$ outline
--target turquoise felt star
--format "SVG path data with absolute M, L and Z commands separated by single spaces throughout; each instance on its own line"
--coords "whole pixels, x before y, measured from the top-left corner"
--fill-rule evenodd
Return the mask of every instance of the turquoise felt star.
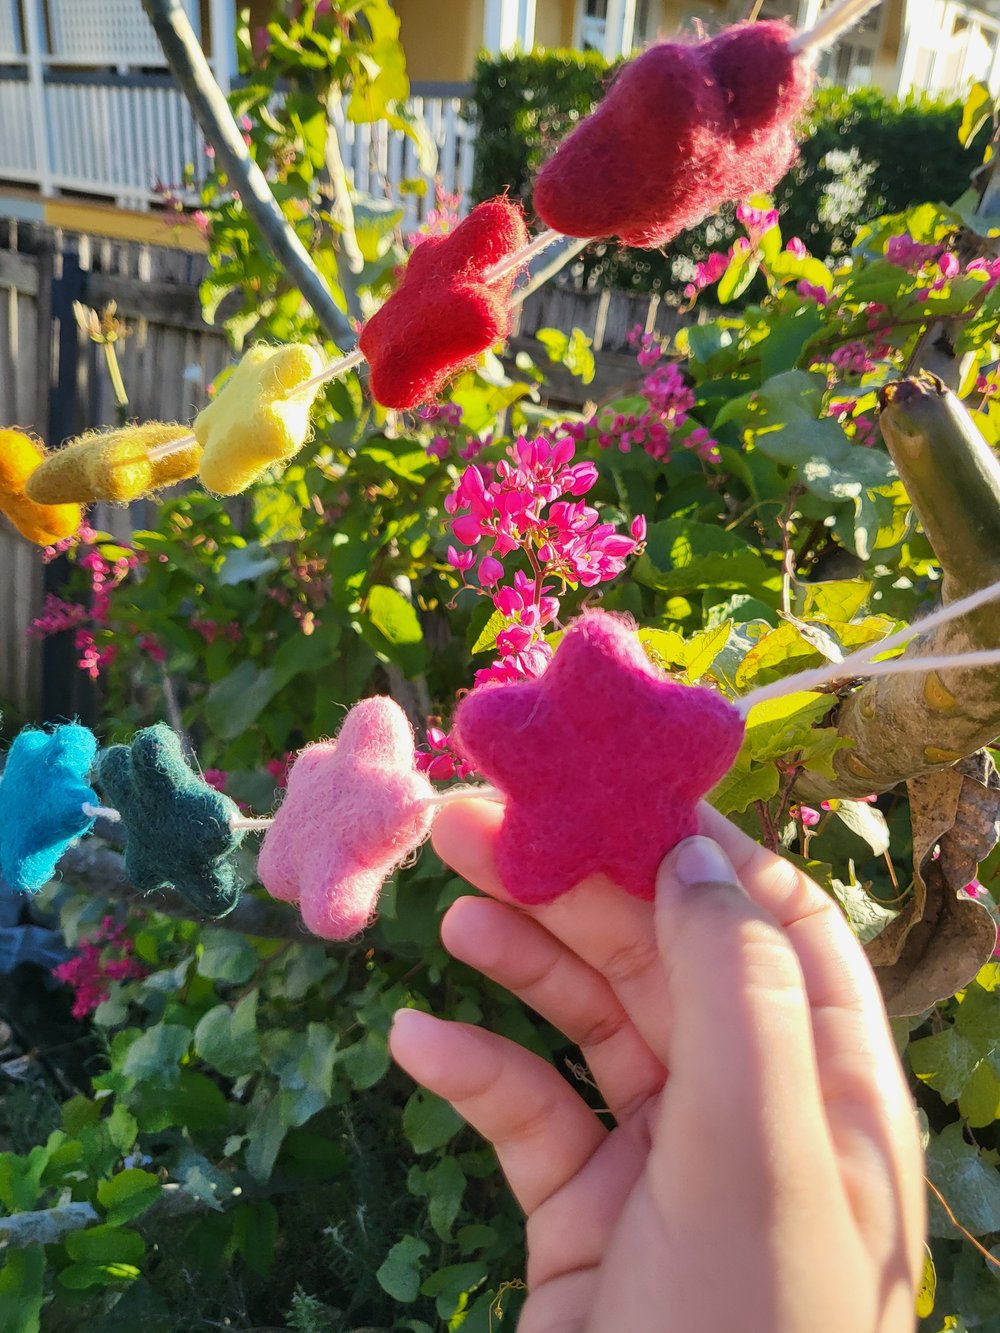
M 98 761 L 97 781 L 107 800 L 119 810 L 126 837 L 124 856 L 126 872 L 136 888 L 146 892 L 173 887 L 208 916 L 223 917 L 236 905 L 243 887 L 233 857 L 246 832 L 230 828 L 230 820 L 240 814 L 235 803 L 208 785 L 188 764 L 178 737 L 167 725 L 160 723 L 137 732 L 130 746 L 116 745 L 103 752 Z
M 34 893 L 53 878 L 57 862 L 70 845 L 93 828 L 94 819 L 84 814 L 83 804 L 97 805 L 97 796 L 86 780 L 97 751 L 97 740 L 88 729 L 75 723 L 55 727 L 51 732 L 25 729 L 16 737 L 9 751 L 0 784 L 0 872 L 11 888 Z

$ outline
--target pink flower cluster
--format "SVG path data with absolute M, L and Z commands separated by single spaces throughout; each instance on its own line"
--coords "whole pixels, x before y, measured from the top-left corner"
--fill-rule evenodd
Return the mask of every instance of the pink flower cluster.
M 426 447 L 429 455 L 441 461 L 456 453 L 462 461 L 470 462 L 480 455 L 492 442 L 492 434 L 482 438 L 476 435 L 466 433 L 461 430 L 464 415 L 462 407 L 454 402 L 429 405 L 419 409 L 417 414 L 422 420 L 435 426 L 436 432 Z M 447 432 L 455 432 L 451 437 Z
M 73 603 L 49 594 L 44 601 L 42 614 L 29 625 L 27 633 L 34 637 L 43 637 L 74 628 L 74 645 L 79 655 L 77 665 L 93 679 L 97 679 L 103 670 L 117 655 L 116 645 L 109 642 L 99 646 L 95 632 L 107 628 L 111 592 L 122 583 L 139 563 L 139 556 L 133 552 L 108 562 L 95 546 L 89 545 L 98 535 L 88 527 L 68 544 L 64 542 L 46 551 L 45 559 L 54 558 L 76 544 L 78 549 L 88 547 L 75 563 L 90 576 L 89 599 L 87 603 Z
M 717 462 L 719 458 L 718 444 L 706 429 L 691 421 L 690 415 L 695 405 L 695 396 L 676 362 L 662 360 L 665 351 L 662 342 L 652 334 L 634 328 L 628 339 L 637 349 L 637 361 L 646 372 L 641 392 L 649 406 L 640 413 L 601 414 L 595 421 L 601 448 L 615 448 L 626 454 L 634 447 L 642 448 L 652 457 L 663 463 L 669 462 L 674 448 L 678 446 L 690 450 L 707 462 Z
M 88 610 L 83 604 L 69 602 L 52 593 L 47 593 L 43 603 L 42 614 L 33 621 L 26 632 L 31 637 L 43 638 L 78 626 L 88 619 Z
M 429 237 L 445 235 L 454 229 L 461 220 L 460 210 L 462 199 L 461 192 L 450 193 L 438 182 L 435 186 L 435 206 L 429 210 L 418 230 L 407 234 L 406 241 L 411 249 L 415 248 Z
M 893 265 L 915 272 L 928 263 L 937 260 L 944 248 L 941 244 L 926 244 L 917 242 L 906 233 L 891 236 L 887 241 L 884 253 L 886 260 Z
M 238 642 L 242 637 L 242 632 L 238 624 L 231 622 L 221 626 L 216 620 L 193 617 L 189 620 L 190 627 L 204 639 L 207 644 L 211 645 L 219 636 L 231 642 Z
M 455 778 L 464 779 L 474 772 L 472 766 L 463 760 L 454 748 L 445 732 L 438 725 L 429 725 L 426 732 L 427 750 L 417 749 L 415 756 L 415 765 L 418 771 L 425 773 L 431 780 L 446 781 Z
M 81 940 L 78 955 L 52 969 L 52 974 L 57 980 L 73 988 L 75 993 L 72 1014 L 77 1019 L 84 1019 L 110 997 L 109 983 L 138 979 L 148 974 L 147 970 L 132 955 L 133 943 L 125 934 L 125 927 L 116 923 L 112 917 L 105 916 L 96 934 L 90 940 Z
M 283 789 L 287 788 L 289 774 L 296 757 L 296 752 L 286 752 L 282 759 L 275 758 L 267 761 L 264 766 L 269 775 L 274 778 L 276 787 Z
M 579 585 L 590 589 L 617 576 L 645 539 L 645 519 L 634 519 L 629 537 L 619 533 L 612 524 L 599 522 L 599 511 L 583 499 L 599 478 L 594 462 L 575 462 L 575 433 L 583 433 L 582 425 L 575 432 L 532 439 L 520 436 L 496 465 L 469 465 L 455 490 L 445 501 L 446 511 L 452 515 L 452 533 L 466 550 L 450 545 L 446 556 L 467 587 L 466 575 L 476 566 L 480 592 L 487 590 L 505 622 L 495 639 L 499 656 L 490 667 L 477 673 L 476 684 L 537 676 L 544 670 L 552 654 L 543 637 L 544 628 L 555 620 L 560 606 L 557 590 Z M 503 562 L 514 553 L 526 559 L 531 574 L 517 570 L 508 586 L 499 586 L 508 573 Z

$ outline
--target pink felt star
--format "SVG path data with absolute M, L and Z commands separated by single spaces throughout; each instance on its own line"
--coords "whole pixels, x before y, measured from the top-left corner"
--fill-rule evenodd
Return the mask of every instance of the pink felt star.
M 380 889 L 393 870 L 428 836 L 433 808 L 427 803 L 433 792 L 428 780 L 414 768 L 414 735 L 402 710 L 390 698 L 374 697 L 361 701 L 348 713 L 336 741 L 313 744 L 299 754 L 290 771 L 286 796 L 263 842 L 258 863 L 259 878 L 273 898 L 298 902 L 306 928 L 324 939 L 345 940 L 360 931 L 372 917 Z
M 497 846 L 497 866 L 504 886 L 517 901 L 532 903 L 551 901 L 594 873 L 602 873 L 638 898 L 652 899 L 657 868 L 664 855 L 681 840 L 697 832 L 696 804 L 730 768 L 742 743 L 744 724 L 737 710 L 715 691 L 670 682 L 648 659 L 636 635 L 622 619 L 596 611 L 580 618 L 568 630 L 548 671 L 538 679 L 476 690 L 464 699 L 456 714 L 455 735 L 463 756 L 506 794 L 506 808 Z

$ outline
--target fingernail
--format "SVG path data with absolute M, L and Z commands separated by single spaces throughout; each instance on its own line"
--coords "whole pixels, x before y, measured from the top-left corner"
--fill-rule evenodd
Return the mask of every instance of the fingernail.
M 723 884 L 741 887 L 733 867 L 720 845 L 711 839 L 703 836 L 696 836 L 683 841 L 672 853 L 672 866 L 673 874 L 682 886 L 689 888 L 709 884 Z

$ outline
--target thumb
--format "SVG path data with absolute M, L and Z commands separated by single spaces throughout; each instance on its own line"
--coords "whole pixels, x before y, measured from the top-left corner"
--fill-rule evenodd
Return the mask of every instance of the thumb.
M 825 1128 L 813 1042 L 811 1017 L 801 967 L 789 937 L 775 919 L 749 897 L 721 846 L 702 836 L 686 839 L 663 861 L 656 880 L 655 935 L 667 978 L 671 1030 L 667 1055 L 670 1097 L 663 1102 L 664 1114 L 688 1107 L 712 1137 L 724 1141 L 737 1125 L 738 1155 L 748 1154 L 747 1160 L 765 1161 L 790 1133 L 809 1142 L 809 1129 Z

